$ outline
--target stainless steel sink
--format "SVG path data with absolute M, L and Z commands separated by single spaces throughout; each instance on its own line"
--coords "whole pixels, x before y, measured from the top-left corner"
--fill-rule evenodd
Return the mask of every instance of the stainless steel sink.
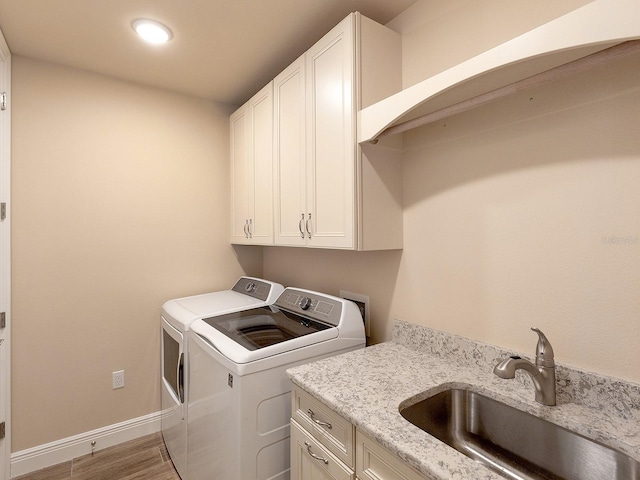
M 401 415 L 413 424 L 469 457 L 476 460 L 510 479 L 640 480 L 640 463 L 627 455 L 549 422 L 472 391 L 459 389 L 449 389 L 400 410 Z

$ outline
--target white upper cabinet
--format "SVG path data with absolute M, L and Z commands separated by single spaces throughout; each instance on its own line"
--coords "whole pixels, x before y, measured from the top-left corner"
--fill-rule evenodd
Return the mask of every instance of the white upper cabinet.
M 231 243 L 258 245 L 273 245 L 273 83 L 271 82 L 255 95 L 245 104 L 230 116 L 231 191 Z
M 305 55 L 306 77 L 306 104 L 307 118 L 306 129 L 307 205 L 305 227 L 309 245 L 319 247 L 354 248 L 355 212 L 355 121 L 356 109 L 354 85 L 355 63 L 354 16 L 349 16 L 334 28 L 310 49 Z
M 356 13 L 348 16 L 274 80 L 274 163 L 275 244 L 362 250 L 402 248 L 401 164 L 398 160 L 401 151 L 377 146 L 367 155 L 363 155 L 356 141 L 357 113 L 363 103 L 372 103 L 401 90 L 401 46 L 400 35 Z
M 305 123 L 305 72 L 304 57 L 301 57 L 274 79 L 274 159 L 278 159 L 274 163 L 274 221 L 275 245 L 305 246 L 307 238 L 305 221 L 307 208 L 306 202 Z

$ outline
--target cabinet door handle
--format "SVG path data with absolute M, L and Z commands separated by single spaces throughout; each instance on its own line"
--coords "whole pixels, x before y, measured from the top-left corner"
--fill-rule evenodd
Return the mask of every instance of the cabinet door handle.
M 249 219 L 248 222 L 248 229 L 247 227 L 248 234 L 248 238 L 252 238 L 252 219 Z
M 311 218 L 311 214 L 310 212 L 307 220 L 305 223 L 305 228 L 308 235 L 309 240 L 310 239 L 312 235 L 310 227 L 310 224 L 312 229 Z
M 311 450 L 312 445 L 309 442 L 305 441 L 304 443 L 310 456 L 315 459 L 323 462 L 325 465 L 329 463 L 329 461 L 323 457 L 321 457 L 313 453 Z
M 249 238 L 248 235 L 248 219 L 245 219 L 244 230 L 245 238 Z
M 309 408 L 307 412 L 313 422 L 320 426 L 327 427 L 328 429 L 332 429 L 332 425 L 329 423 L 323 422 L 318 420 L 314 418 L 315 413 L 310 409 Z
M 305 213 L 301 214 L 301 218 L 299 222 L 299 229 L 301 237 L 302 238 L 304 239 L 305 235 L 303 230 L 302 223 L 303 223 L 305 214 L 303 214 Z

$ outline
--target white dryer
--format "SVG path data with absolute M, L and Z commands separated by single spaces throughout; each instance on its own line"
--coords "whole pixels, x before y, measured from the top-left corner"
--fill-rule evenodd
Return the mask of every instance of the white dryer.
M 241 277 L 230 290 L 216 292 L 170 300 L 162 306 L 161 325 L 162 344 L 161 353 L 161 401 L 162 405 L 161 420 L 161 429 L 166 446 L 176 469 L 182 479 L 186 480 L 187 466 L 187 398 L 189 389 L 188 366 L 188 338 L 187 333 L 191 324 L 196 320 L 214 315 L 219 315 L 251 309 L 273 303 L 284 289 L 282 285 L 264 280 L 250 277 Z
M 300 289 L 286 288 L 274 305 L 196 320 L 189 331 L 190 379 L 188 409 L 188 480 L 289 480 L 290 460 L 289 436 L 291 411 L 291 383 L 284 372 L 290 367 L 365 346 L 365 334 L 361 312 L 354 303 L 340 298 Z

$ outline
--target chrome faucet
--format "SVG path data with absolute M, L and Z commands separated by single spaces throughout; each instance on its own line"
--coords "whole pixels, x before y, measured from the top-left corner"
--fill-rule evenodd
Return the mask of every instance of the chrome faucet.
M 512 356 L 503 360 L 494 368 L 493 372 L 498 376 L 505 379 L 514 379 L 516 370 L 521 369 L 529 373 L 533 381 L 535 389 L 535 400 L 542 404 L 550 406 L 556 405 L 556 385 L 555 372 L 554 353 L 550 343 L 542 331 L 535 327 L 530 329 L 537 333 L 539 337 L 536 349 L 536 356 L 535 365 L 525 359 L 518 356 Z

